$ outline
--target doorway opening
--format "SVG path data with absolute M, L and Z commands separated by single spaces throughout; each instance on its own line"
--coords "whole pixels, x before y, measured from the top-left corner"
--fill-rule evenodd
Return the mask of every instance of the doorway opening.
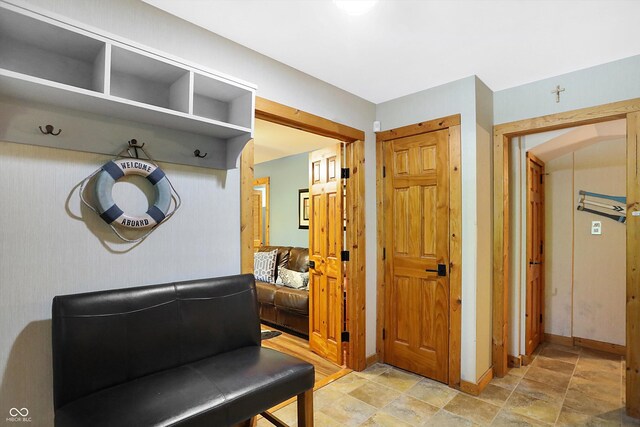
M 256 98 L 256 119 L 270 126 L 277 126 L 287 130 L 299 130 L 324 138 L 340 149 L 339 157 L 342 168 L 336 169 L 338 175 L 333 177 L 338 181 L 336 196 L 345 215 L 339 218 L 339 234 L 344 243 L 338 248 L 341 256 L 343 251 L 348 251 L 348 261 L 340 259 L 339 264 L 344 280 L 336 285 L 336 290 L 333 294 L 341 297 L 339 310 L 334 310 L 330 313 L 339 313 L 339 318 L 328 318 L 327 311 L 316 310 L 311 302 L 308 310 L 307 331 L 310 331 L 308 322 L 321 315 L 320 322 L 336 326 L 340 340 L 338 362 L 358 371 L 365 368 L 365 356 L 364 329 L 365 325 L 364 202 L 364 132 L 261 98 Z M 266 214 L 262 223 L 263 233 L 254 233 L 254 224 L 260 225 L 253 213 L 254 176 L 259 167 L 254 159 L 255 149 L 259 136 L 256 132 L 256 140 L 249 143 L 243 152 L 241 159 L 241 260 L 243 272 L 253 272 L 254 245 L 258 240 L 266 242 Z M 313 216 L 313 203 L 309 202 L 311 195 L 303 190 L 310 190 L 311 171 L 308 151 L 304 152 L 307 166 L 304 186 L 300 185 L 295 190 L 296 203 L 293 224 L 298 232 L 309 236 L 310 229 L 305 228 L 305 221 L 309 225 L 309 216 Z M 290 243 L 276 240 L 276 227 L 274 201 L 276 194 L 274 178 L 269 178 L 270 203 L 268 227 L 269 233 L 268 241 L 271 246 Z M 311 255 L 313 241 L 307 240 L 306 249 L 300 246 L 292 249 L 304 249 Z M 311 261 L 309 276 L 320 269 L 321 265 L 314 266 Z M 301 254 L 288 254 L 295 258 Z M 315 289 L 312 278 L 311 291 Z M 343 167 L 349 171 L 343 172 Z
M 457 115 L 377 133 L 378 265 L 378 360 L 440 381 L 460 388 L 461 326 L 461 200 L 460 116 Z
M 516 367 L 529 364 L 541 343 L 546 342 L 568 346 L 589 347 L 623 355 L 625 344 L 625 265 L 626 177 L 626 120 L 614 120 L 518 137 L 511 139 L 510 190 L 510 211 L 512 255 L 510 273 L 511 288 L 510 307 L 510 328 L 509 363 Z
M 513 249 L 510 242 L 511 238 L 510 208 L 511 198 L 509 173 L 511 160 L 510 147 L 513 138 L 583 125 L 605 122 L 618 119 L 626 119 L 626 209 L 629 214 L 629 220 L 626 224 L 626 312 L 625 316 L 626 342 L 626 377 L 625 381 L 626 393 L 626 409 L 629 416 L 640 418 L 640 354 L 637 350 L 640 346 L 640 260 L 637 255 L 640 248 L 640 222 L 636 220 L 637 212 L 640 208 L 640 175 L 638 171 L 640 160 L 640 151 L 637 143 L 640 132 L 640 99 L 633 99 L 604 105 L 566 112 L 494 126 L 494 210 L 493 225 L 494 229 L 493 322 L 492 357 L 494 373 L 497 377 L 503 377 L 508 371 L 508 353 L 510 342 L 509 300 L 511 292 L 510 266 L 513 255 Z

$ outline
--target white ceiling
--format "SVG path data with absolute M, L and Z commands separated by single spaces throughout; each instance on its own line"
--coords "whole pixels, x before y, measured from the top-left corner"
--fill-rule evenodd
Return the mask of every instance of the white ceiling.
M 256 119 L 254 133 L 254 162 L 256 164 L 284 157 L 320 149 L 339 142 L 338 140 L 320 136 L 293 128 L 268 122 L 260 119 Z
M 627 57 L 640 54 L 637 32 L 640 0 L 379 0 L 373 10 L 362 16 L 349 16 L 336 7 L 330 0 L 145 0 L 144 1 L 372 102 L 378 103 L 476 74 L 495 91 Z

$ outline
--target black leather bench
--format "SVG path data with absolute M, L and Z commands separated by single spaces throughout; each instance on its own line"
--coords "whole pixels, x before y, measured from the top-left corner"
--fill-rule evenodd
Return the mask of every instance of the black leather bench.
M 249 424 L 254 416 L 294 396 L 298 396 L 298 426 L 313 425 L 312 392 L 314 381 L 314 366 L 295 358 L 261 346 L 260 327 L 254 278 L 251 274 L 228 277 L 54 297 L 53 303 L 52 325 L 55 427 L 96 426 L 229 426 L 244 422 Z

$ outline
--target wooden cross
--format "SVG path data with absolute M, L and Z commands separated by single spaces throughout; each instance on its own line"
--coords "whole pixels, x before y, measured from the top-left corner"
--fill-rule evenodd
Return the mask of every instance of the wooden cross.
M 556 95 L 556 103 L 559 103 L 560 101 L 560 93 L 565 91 L 565 88 L 561 88 L 560 85 L 557 85 L 556 89 L 551 91 L 551 93 Z

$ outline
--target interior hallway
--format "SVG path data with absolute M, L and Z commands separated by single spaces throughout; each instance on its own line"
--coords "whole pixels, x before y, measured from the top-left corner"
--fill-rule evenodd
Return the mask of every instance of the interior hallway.
M 437 382 L 382 364 L 376 364 L 362 372 L 353 372 L 315 392 L 314 401 L 315 424 L 322 427 L 341 426 L 516 426 L 640 426 L 640 420 L 633 420 L 624 415 L 624 389 L 625 365 L 622 357 L 585 349 L 542 343 L 532 363 L 525 367 L 513 369 L 503 378 L 493 380 L 478 398 L 457 391 Z M 275 412 L 276 416 L 291 425 L 296 425 L 296 407 L 294 402 Z M 271 426 L 266 420 L 260 419 L 257 426 Z

